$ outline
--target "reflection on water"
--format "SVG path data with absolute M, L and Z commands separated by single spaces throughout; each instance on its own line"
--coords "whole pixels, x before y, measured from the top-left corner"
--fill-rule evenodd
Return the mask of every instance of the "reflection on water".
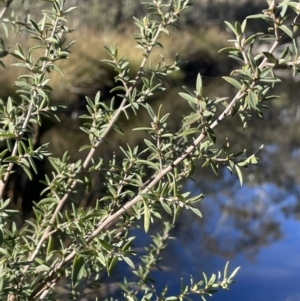
M 231 264 L 242 266 L 235 285 L 229 292 L 224 293 L 215 296 L 214 301 L 224 301 L 228 300 L 233 301 L 241 300 L 248 301 L 262 301 L 266 300 L 279 301 L 293 301 L 300 300 L 300 289 L 299 285 L 300 273 L 300 259 L 299 255 L 300 247 L 300 223 L 290 219 L 284 219 L 281 224 L 284 235 L 283 239 L 274 243 L 267 247 L 261 248 L 256 257 L 255 262 L 248 262 L 241 256 L 237 256 L 232 260 Z
M 178 239 L 170 244 L 165 254 L 165 258 L 161 265 L 169 267 L 166 273 L 154 272 L 154 277 L 162 288 L 166 283 L 174 294 L 178 288 L 181 275 L 188 284 L 190 273 L 197 279 L 202 278 L 202 272 L 216 272 L 224 267 L 226 260 L 230 259 L 231 268 L 242 267 L 236 278 L 237 283 L 231 287 L 230 291 L 218 293 L 211 300 L 218 301 L 263 301 L 267 300 L 278 301 L 293 301 L 300 300 L 300 222 L 284 214 L 282 209 L 288 205 L 293 206 L 297 199 L 294 195 L 271 183 L 259 185 L 253 187 L 247 186 L 239 187 L 238 181 L 229 180 L 231 186 L 226 185 L 226 175 L 224 181 L 215 183 L 215 187 L 219 186 L 216 193 L 209 194 L 204 200 L 202 206 L 202 211 L 204 215 L 203 221 L 200 221 L 189 212 L 183 214 L 176 229 Z M 193 183 L 186 184 L 195 194 L 199 192 Z M 191 299 L 199 300 L 198 296 Z

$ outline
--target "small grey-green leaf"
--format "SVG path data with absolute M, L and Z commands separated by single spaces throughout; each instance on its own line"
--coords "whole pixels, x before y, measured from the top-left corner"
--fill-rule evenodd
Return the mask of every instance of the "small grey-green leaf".
M 105 250 L 109 252 L 112 251 L 113 248 L 109 243 L 102 239 L 99 239 L 101 245 Z
M 107 263 L 109 263 L 107 267 L 107 272 L 109 277 L 111 274 L 112 269 L 115 267 L 118 261 L 118 256 L 116 255 Z
M 238 89 L 240 90 L 242 88 L 242 84 L 237 80 L 231 77 L 223 76 L 222 78 L 234 86 Z
M 191 206 L 191 207 L 188 208 L 191 209 L 195 214 L 201 218 L 202 218 L 202 214 L 199 209 L 196 208 Z
M 253 92 L 250 90 L 248 92 L 248 98 L 247 96 L 249 103 L 249 105 L 254 109 L 256 109 L 257 105 L 257 101 L 255 96 Z
M 243 177 L 240 169 L 237 164 L 236 166 L 235 164 L 235 168 L 237 172 L 237 173 L 241 186 L 243 185 Z
M 150 223 L 150 213 L 148 205 L 145 200 L 144 203 L 144 229 L 146 233 L 148 232 Z
M 124 261 L 133 269 L 135 269 L 135 266 L 132 260 L 128 257 L 123 257 Z
M 293 39 L 293 34 L 292 30 L 290 30 L 286 25 L 282 25 L 278 27 L 289 36 L 289 37 Z
M 228 280 L 232 280 L 230 279 L 234 278 L 238 271 L 239 271 L 240 267 L 237 267 L 232 273 L 228 279 Z
M 276 64 L 277 62 L 277 61 L 273 54 L 268 52 L 263 52 L 264 56 L 272 63 Z
M 197 77 L 196 86 L 196 88 L 197 94 L 201 96 L 202 94 L 203 89 L 202 84 L 202 79 L 200 73 L 199 73 Z
M 192 96 L 186 93 L 181 93 L 183 92 L 179 93 L 180 96 L 185 99 L 189 102 L 194 103 L 196 103 L 195 97 Z
M 227 277 L 228 271 L 229 263 L 227 260 L 224 270 L 224 273 L 223 276 L 225 280 Z
M 225 23 L 232 31 L 235 35 L 237 35 L 236 31 L 233 25 L 230 23 L 226 21 L 225 22 Z
M 76 255 L 73 262 L 72 271 L 72 284 L 74 288 L 79 282 L 82 278 L 83 274 L 85 270 L 85 262 L 83 258 L 83 257 Z

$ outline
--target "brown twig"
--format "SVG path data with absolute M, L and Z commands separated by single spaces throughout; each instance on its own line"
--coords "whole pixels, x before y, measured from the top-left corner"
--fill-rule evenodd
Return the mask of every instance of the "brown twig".
M 153 38 L 151 45 L 147 48 L 145 52 L 144 57 L 140 65 L 139 70 L 134 80 L 134 84 L 128 88 L 124 97 L 121 104 L 116 112 L 105 130 L 94 146 L 90 151 L 85 160 L 79 173 L 80 174 L 84 173 L 84 171 L 88 168 L 89 164 L 93 157 L 95 152 L 110 131 L 117 120 L 123 111 L 131 92 L 136 86 L 141 76 L 149 56 L 152 51 L 154 46 L 153 46 L 156 41 L 159 37 L 162 31 L 166 26 L 161 24 L 158 29 L 156 34 Z M 78 182 L 74 180 L 70 188 L 61 199 L 58 199 L 58 204 L 55 210 L 49 223 L 35 249 L 29 258 L 29 261 L 32 261 L 37 255 L 45 240 L 47 239 L 58 214 L 64 205 L 70 194 L 70 192 L 74 190 Z M 26 266 L 26 271 L 30 266 Z
M 184 154 L 180 156 L 153 178 L 145 188 L 135 197 L 131 200 L 126 203 L 123 207 L 113 214 L 109 216 L 103 221 L 98 224 L 97 227 L 89 237 L 87 240 L 87 245 L 96 237 L 106 228 L 114 221 L 131 208 L 137 203 L 142 200 L 142 195 L 148 192 L 167 174 L 175 167 L 181 163 L 185 159 L 190 156 L 190 155 L 195 149 L 206 137 L 206 133 L 201 133 L 197 138 L 187 149 Z M 48 283 L 51 282 L 52 284 L 54 279 L 58 281 L 60 278 L 57 277 L 57 273 L 63 266 L 69 262 L 76 256 L 76 252 L 73 251 L 62 261 L 56 265 L 48 275 L 46 279 L 34 290 L 28 300 L 33 300 L 38 297 L 46 296 L 48 291 Z M 219 125 L 230 113 L 236 102 L 243 98 L 248 93 L 245 91 L 239 91 L 231 101 L 225 109 L 219 116 L 210 126 L 211 129 L 213 129 Z M 278 41 L 275 41 L 271 47 L 269 52 L 271 53 L 275 50 L 278 45 Z M 264 58 L 260 64 L 258 68 L 262 69 L 267 62 L 267 58 Z M 251 85 L 254 86 L 255 82 Z

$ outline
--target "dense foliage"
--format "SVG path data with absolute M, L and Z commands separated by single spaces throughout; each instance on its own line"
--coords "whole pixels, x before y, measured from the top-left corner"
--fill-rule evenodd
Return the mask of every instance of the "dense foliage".
M 86 96 L 86 110 L 80 117 L 80 128 L 86 135 L 87 142 L 77 151 L 84 152 L 84 160 L 72 161 L 67 150 L 62 157 L 52 157 L 48 150 L 48 143 L 41 143 L 35 138 L 46 119 L 58 119 L 65 108 L 51 104 L 51 95 L 57 87 L 52 87 L 49 75 L 54 72 L 64 72 L 58 67 L 59 62 L 71 56 L 70 50 L 77 45 L 72 41 L 66 42 L 72 34 L 66 23 L 76 8 L 65 5 L 65 0 L 46 0 L 37 20 L 26 18 L 22 22 L 13 13 L 7 18 L 13 0 L 4 1 L 0 17 L 8 40 L 11 29 L 25 31 L 32 37 L 32 45 L 27 49 L 18 43 L 13 51 L 7 50 L 4 36 L 0 41 L 0 62 L 4 68 L 6 56 L 11 55 L 16 59 L 15 66 L 25 71 L 15 82 L 17 96 L 0 101 L 1 138 L 0 169 L 0 193 L 1 201 L 0 220 L 0 296 L 9 300 L 41 300 L 74 299 L 121 298 L 127 300 L 181 300 L 196 294 L 204 299 L 221 289 L 228 289 L 239 268 L 228 274 L 228 263 L 223 272 L 195 281 L 193 277 L 187 286 L 183 281 L 179 296 L 169 296 L 167 287 L 162 292 L 156 291 L 150 274 L 153 267 L 159 265 L 160 257 L 170 237 L 170 231 L 182 209 L 191 210 L 201 218 L 201 214 L 196 204 L 204 198 L 203 194 L 192 196 L 191 192 L 183 190 L 184 179 L 192 178 L 196 166 L 209 167 L 217 174 L 222 167 L 238 175 L 241 185 L 243 181 L 241 169 L 251 165 L 260 165 L 257 153 L 247 155 L 246 150 L 232 151 L 230 141 L 224 137 L 217 137 L 215 129 L 228 117 L 239 117 L 244 128 L 251 126 L 252 113 L 262 117 L 266 101 L 276 98 L 269 92 L 279 79 L 275 70 L 284 68 L 291 69 L 295 77 L 299 71 L 299 57 L 297 40 L 300 10 L 300 4 L 293 1 L 268 1 L 268 7 L 260 14 L 248 16 L 243 22 L 232 24 L 226 22 L 234 37 L 230 46 L 220 50 L 238 62 L 240 66 L 223 79 L 236 88 L 235 96 L 209 97 L 205 95 L 200 73 L 195 80 L 195 91 L 184 86 L 180 96 L 190 105 L 190 113 L 178 121 L 178 128 L 176 132 L 169 128 L 168 121 L 172 116 L 162 113 L 163 103 L 157 111 L 151 104 L 151 96 L 167 89 L 167 76 L 180 68 L 179 58 L 170 64 L 161 54 L 160 62 L 151 63 L 150 59 L 154 49 L 163 47 L 160 41 L 161 35 L 169 35 L 169 28 L 177 24 L 183 11 L 189 10 L 190 0 L 155 1 L 147 3 L 147 14 L 141 18 L 133 18 L 137 29 L 133 37 L 141 59 L 138 71 L 133 75 L 127 58 L 119 56 L 117 47 L 106 47 L 109 58 L 104 60 L 115 72 L 115 86 L 110 92 L 110 101 L 102 101 L 100 91 L 92 98 Z M 33 200 L 32 215 L 22 217 L 19 205 L 10 198 L 10 179 L 20 171 L 24 171 L 30 181 L 39 171 L 39 161 L 48 161 L 53 171 L 42 176 L 43 189 L 39 200 Z M 151 121 L 132 130 L 145 132 L 146 137 L 142 146 L 127 144 L 126 148 L 120 146 L 121 158 L 112 153 L 102 158 L 97 151 L 106 148 L 112 131 L 123 134 L 123 126 L 119 120 L 124 115 L 129 125 L 133 115 L 139 116 L 143 110 L 148 114 Z M 118 283 L 118 294 L 101 295 L 100 289 L 104 274 L 113 277 L 115 267 L 123 261 L 130 267 L 132 276 L 124 275 L 123 283 Z M 145 253 L 138 252 L 134 246 L 136 238 L 132 233 L 132 229 L 142 229 L 147 233 L 154 225 L 161 228 L 152 238 L 153 242 L 146 249 Z M 246 27 L 251 18 L 265 21 L 269 25 L 265 32 L 247 35 Z M 97 181 L 101 181 L 101 189 L 95 197 L 91 196 Z M 172 216 L 172 223 L 159 221 L 167 214 Z M 282 41 L 288 42 L 281 51 L 275 52 Z M 258 45 L 264 45 L 267 50 L 260 52 Z

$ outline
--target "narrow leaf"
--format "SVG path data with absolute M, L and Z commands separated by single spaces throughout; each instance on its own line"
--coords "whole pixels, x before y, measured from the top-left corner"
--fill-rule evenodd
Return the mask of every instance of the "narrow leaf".
M 145 200 L 144 203 L 144 229 L 146 233 L 148 232 L 150 223 L 150 213 L 148 205 Z
M 240 169 L 237 164 L 236 166 L 235 164 L 235 168 L 237 172 L 237 173 L 240 183 L 241 187 L 243 184 L 243 177 Z
M 83 274 L 85 270 L 85 262 L 83 258 L 83 257 L 76 255 L 73 262 L 72 271 L 72 284 L 74 288 L 79 283 L 82 278 Z
M 202 84 L 202 79 L 200 73 L 199 73 L 197 77 L 196 86 L 196 90 L 198 95 L 202 95 L 202 89 L 203 91 Z
M 234 86 L 238 89 L 240 90 L 242 88 L 242 84 L 237 80 L 233 78 L 225 76 L 222 77 L 222 78 Z

